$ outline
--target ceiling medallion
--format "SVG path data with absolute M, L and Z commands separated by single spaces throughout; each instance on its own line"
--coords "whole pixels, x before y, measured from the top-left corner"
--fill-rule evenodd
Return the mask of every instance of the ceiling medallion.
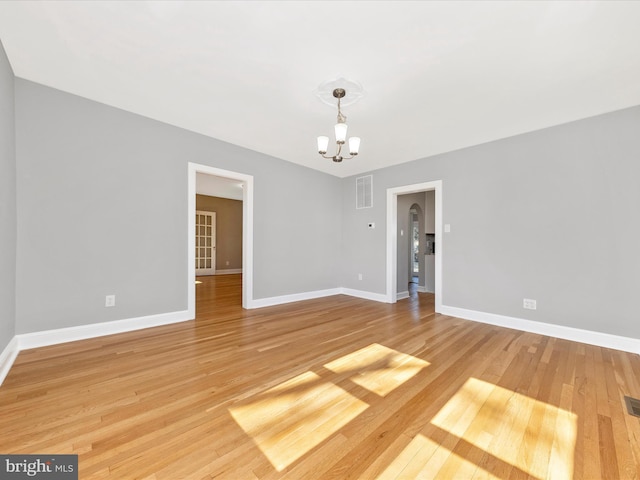
M 340 88 L 348 92 L 349 92 L 348 98 L 342 99 L 342 107 L 350 106 L 364 97 L 365 93 L 362 85 L 358 82 L 341 77 L 321 83 L 315 91 L 316 96 L 324 103 L 333 107 L 335 104 L 335 98 L 333 93 L 336 88 Z

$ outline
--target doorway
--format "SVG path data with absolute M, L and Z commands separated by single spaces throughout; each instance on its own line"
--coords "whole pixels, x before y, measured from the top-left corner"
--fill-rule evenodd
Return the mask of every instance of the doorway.
M 196 257 L 195 253 L 196 237 L 195 233 L 196 221 L 196 180 L 197 174 L 203 174 L 218 177 L 236 182 L 242 187 L 242 213 L 242 307 L 248 309 L 253 307 L 253 176 L 209 166 L 188 162 L 188 207 L 187 215 L 188 225 L 187 274 L 187 281 L 188 309 L 190 318 L 195 318 L 196 303 L 195 294 L 195 284 L 196 270 L 195 265 Z
M 387 189 L 387 258 L 386 281 L 386 295 L 388 303 L 396 303 L 398 296 L 397 288 L 398 282 L 398 196 L 402 195 L 432 191 L 434 192 L 434 223 L 433 242 L 436 246 L 433 257 L 434 263 L 434 277 L 435 311 L 440 312 L 442 308 L 442 293 L 443 289 L 442 268 L 442 206 L 443 186 L 441 180 L 397 187 Z M 399 213 L 403 215 L 404 211 Z

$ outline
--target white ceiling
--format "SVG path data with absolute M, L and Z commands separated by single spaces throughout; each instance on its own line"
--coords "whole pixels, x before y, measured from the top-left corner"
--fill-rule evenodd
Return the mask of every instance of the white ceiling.
M 197 173 L 196 176 L 196 193 L 199 194 L 224 198 L 243 201 L 243 189 L 242 182 L 239 181 L 207 174 Z
M 0 1 L 0 37 L 17 76 L 342 177 L 640 104 L 640 2 L 594 1 L 469 2 L 331 1 L 120 2 L 74 1 Z M 313 92 L 321 83 L 343 76 L 361 83 L 366 96 L 345 110 L 351 135 L 362 137 L 361 155 L 338 165 L 316 154 L 315 136 L 332 134 L 336 109 L 321 102 Z

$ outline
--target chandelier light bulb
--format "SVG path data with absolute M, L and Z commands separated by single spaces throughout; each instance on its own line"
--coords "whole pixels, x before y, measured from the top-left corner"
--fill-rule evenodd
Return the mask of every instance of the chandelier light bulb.
M 360 145 L 360 138 L 358 137 L 350 137 L 349 140 L 349 145 L 350 155 L 354 156 L 358 154 L 359 149 Z
M 318 152 L 323 155 L 327 153 L 328 146 L 329 142 L 329 137 L 325 136 L 318 136 L 317 138 Z
M 335 130 L 335 134 L 336 142 L 340 144 L 344 144 L 346 140 L 348 127 L 346 123 L 337 123 L 334 128 Z

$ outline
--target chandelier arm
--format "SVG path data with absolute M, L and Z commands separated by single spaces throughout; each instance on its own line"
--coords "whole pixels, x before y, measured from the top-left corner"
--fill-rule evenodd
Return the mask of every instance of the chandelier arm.
M 335 154 L 337 155 L 332 156 L 328 156 L 319 152 L 320 156 L 326 159 L 334 159 L 338 157 L 338 153 Z M 357 154 L 346 157 L 340 157 L 344 160 L 354 159 Z
M 350 152 L 350 156 L 347 157 L 341 156 L 341 152 L 343 144 L 344 143 L 337 143 L 338 148 L 337 149 L 336 153 L 332 156 L 328 156 L 321 152 L 318 152 L 323 158 L 328 159 L 334 159 L 338 158 L 345 159 L 351 159 L 356 157 L 354 156 L 358 156 L 356 152 L 355 154 Z

